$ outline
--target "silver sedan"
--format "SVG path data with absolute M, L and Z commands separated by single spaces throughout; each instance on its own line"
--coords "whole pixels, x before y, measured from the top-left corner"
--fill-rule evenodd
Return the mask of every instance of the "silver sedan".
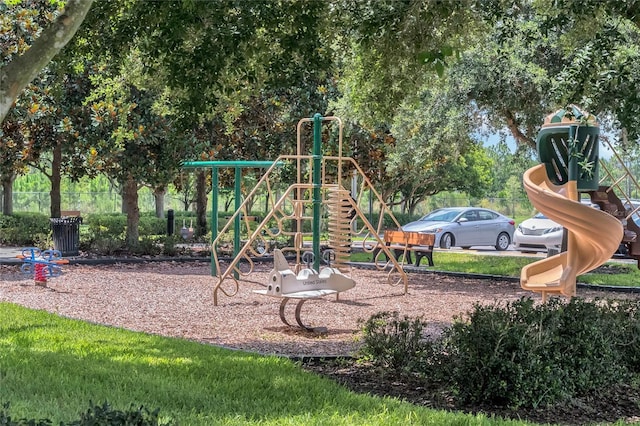
M 435 234 L 435 246 L 446 249 L 455 246 L 466 249 L 472 246 L 494 246 L 498 251 L 506 250 L 512 241 L 515 228 L 514 220 L 490 209 L 471 207 L 449 207 L 435 210 L 418 220 L 402 226 L 402 230 Z

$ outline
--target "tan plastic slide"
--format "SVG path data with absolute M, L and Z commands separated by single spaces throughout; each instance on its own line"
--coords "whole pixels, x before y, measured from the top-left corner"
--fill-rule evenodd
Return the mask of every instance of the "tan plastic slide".
M 536 209 L 568 230 L 568 244 L 567 251 L 541 260 L 524 267 L 521 272 L 521 285 L 523 289 L 541 293 L 544 301 L 548 294 L 560 294 L 571 297 L 576 295 L 576 277 L 594 269 L 608 261 L 617 249 L 623 237 L 623 227 L 619 220 L 605 212 L 573 200 L 569 196 L 571 182 L 561 186 L 555 185 L 548 179 L 544 163 L 525 171 L 523 181 L 530 200 Z

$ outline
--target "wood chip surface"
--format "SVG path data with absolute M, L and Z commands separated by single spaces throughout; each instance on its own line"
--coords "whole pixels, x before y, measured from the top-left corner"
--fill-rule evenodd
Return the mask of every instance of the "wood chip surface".
M 235 295 L 229 297 L 218 291 L 218 306 L 214 306 L 213 291 L 217 279 L 212 276 L 209 262 L 149 262 L 145 263 L 105 265 L 64 265 L 62 276 L 48 279 L 46 287 L 36 285 L 32 277 L 21 273 L 18 265 L 0 266 L 0 300 L 50 312 L 66 317 L 148 333 L 187 339 L 205 343 L 266 354 L 294 356 L 326 356 L 353 355 L 360 345 L 361 323 L 381 311 L 397 311 L 401 317 L 421 317 L 428 322 L 427 332 L 435 334 L 452 322 L 453 318 L 471 310 L 475 303 L 492 304 L 515 300 L 525 296 L 540 300 L 540 296 L 521 289 L 519 283 L 501 280 L 459 278 L 435 273 L 409 273 L 408 294 L 403 294 L 403 286 L 390 286 L 385 272 L 373 269 L 352 269 L 350 274 L 356 282 L 356 288 L 340 294 L 339 300 L 332 296 L 305 302 L 301 312 L 302 322 L 309 326 L 327 328 L 327 333 L 316 333 L 285 325 L 278 316 L 281 299 L 257 294 L 252 290 L 263 289 L 267 282 L 271 265 L 256 264 L 256 271 L 243 278 Z M 295 326 L 294 313 L 296 302 L 292 301 L 287 305 L 286 318 Z M 602 292 L 578 289 L 579 296 L 605 296 Z M 222 286 L 229 292 L 236 290 L 232 281 Z

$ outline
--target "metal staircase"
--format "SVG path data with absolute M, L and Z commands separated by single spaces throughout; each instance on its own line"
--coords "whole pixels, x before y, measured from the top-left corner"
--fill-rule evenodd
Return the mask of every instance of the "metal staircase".
M 640 185 L 631 173 L 620 156 L 615 150 L 608 140 L 602 140 L 612 152 L 619 165 L 615 170 L 607 167 L 606 163 L 600 160 L 600 168 L 603 176 L 600 178 L 598 190 L 592 191 L 584 192 L 590 196 L 591 201 L 599 206 L 601 210 L 605 211 L 620 220 L 624 227 L 624 235 L 620 246 L 626 250 L 625 255 L 637 260 L 640 269 L 640 227 L 633 219 L 634 215 L 640 215 L 640 205 L 635 206 L 631 199 L 627 196 L 627 192 L 622 186 L 623 182 L 632 183 L 636 189 L 640 190 Z

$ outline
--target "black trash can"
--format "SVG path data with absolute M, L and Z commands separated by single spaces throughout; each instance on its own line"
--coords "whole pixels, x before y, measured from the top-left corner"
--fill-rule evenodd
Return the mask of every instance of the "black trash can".
M 82 217 L 64 217 L 62 218 L 50 218 L 54 249 L 60 251 L 63 256 L 75 256 L 79 255 L 79 237 L 80 235 L 79 226 L 82 222 Z

